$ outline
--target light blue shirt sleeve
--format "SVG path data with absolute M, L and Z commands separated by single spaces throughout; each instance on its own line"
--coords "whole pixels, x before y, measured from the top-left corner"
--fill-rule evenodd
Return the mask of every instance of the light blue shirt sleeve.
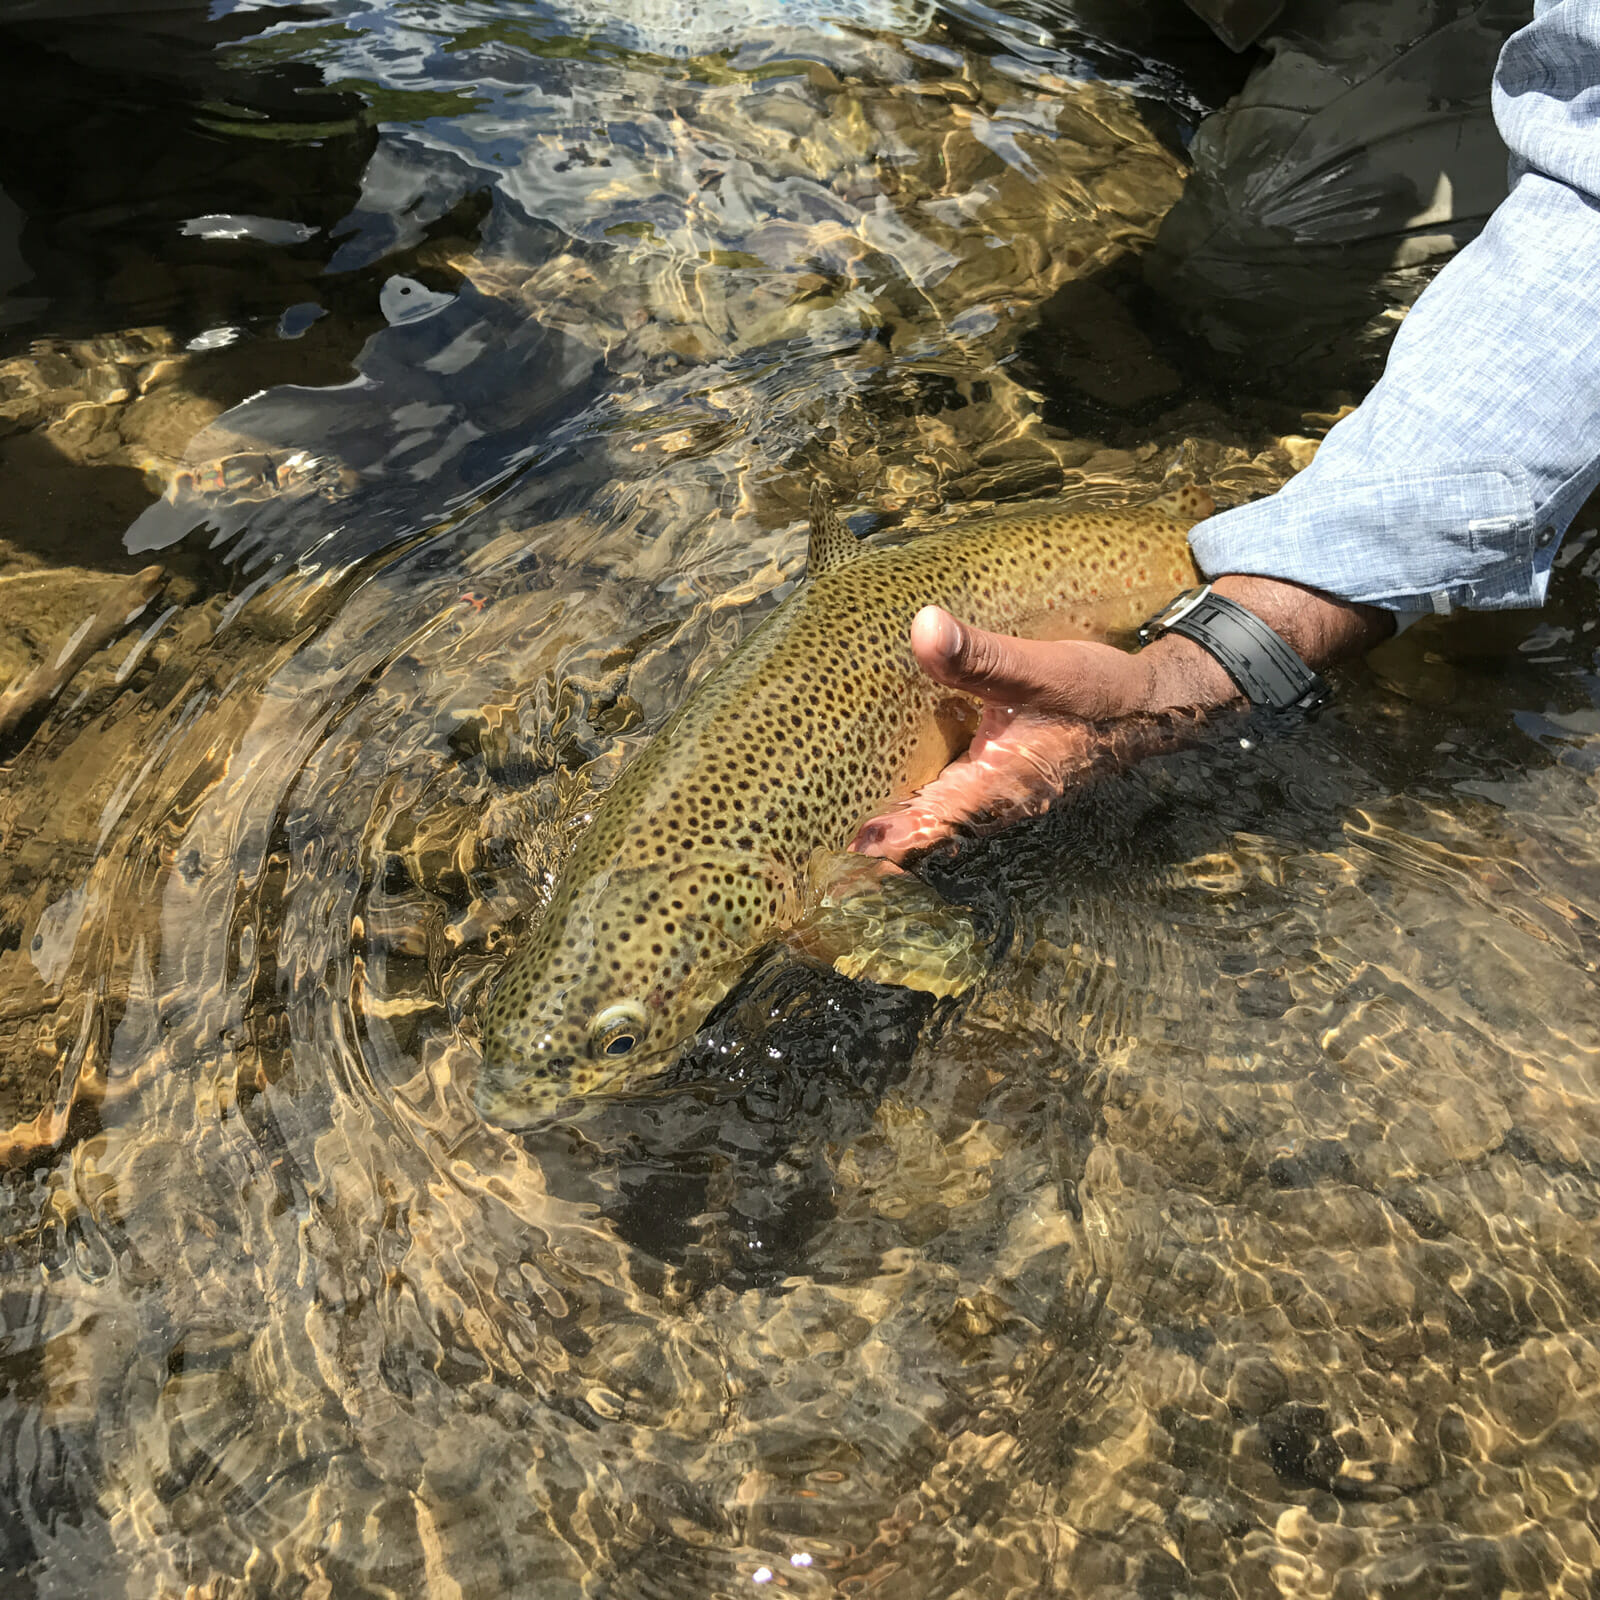
M 1312 463 L 1277 494 L 1204 520 L 1190 535 L 1196 562 L 1207 576 L 1242 573 L 1283 578 L 1399 612 L 1538 606 L 1543 601 L 1559 539 L 1600 478 L 1600 0 L 1559 0 L 1539 6 L 1534 21 L 1507 40 L 1496 70 L 1492 106 L 1510 153 L 1513 188 L 1479 237 L 1459 253 L 1421 295 L 1395 337 L 1383 376 L 1360 406 L 1332 429 Z

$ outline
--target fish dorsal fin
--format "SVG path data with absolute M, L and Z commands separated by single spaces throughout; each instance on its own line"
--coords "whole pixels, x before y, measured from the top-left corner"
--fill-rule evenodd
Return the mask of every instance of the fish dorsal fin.
M 1212 515 L 1216 508 L 1215 503 L 1210 494 L 1193 484 L 1167 491 L 1150 502 L 1149 510 L 1184 522 L 1196 522 Z
M 834 509 L 827 488 L 819 479 L 812 483 L 810 498 L 810 534 L 807 559 L 807 576 L 814 577 L 851 559 L 859 552 L 858 540 Z

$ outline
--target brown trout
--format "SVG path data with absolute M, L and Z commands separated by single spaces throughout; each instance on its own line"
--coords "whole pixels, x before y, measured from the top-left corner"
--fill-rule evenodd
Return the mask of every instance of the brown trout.
M 548 1113 L 567 1095 L 623 1091 L 662 1067 L 733 985 L 755 950 L 803 915 L 813 854 L 842 850 L 866 818 L 930 780 L 965 743 L 971 719 L 950 717 L 952 694 L 920 673 L 909 648 L 908 628 L 919 608 L 934 603 L 978 627 L 1045 638 L 1091 637 L 1131 627 L 1196 578 L 1186 530 L 1210 510 L 1209 496 L 1190 488 L 1134 510 L 1075 509 L 1069 504 L 1033 504 L 892 544 L 860 543 L 815 494 L 807 579 L 698 689 L 608 790 L 561 877 L 542 921 L 503 970 L 483 1016 L 484 1060 L 476 1097 L 484 1114 L 515 1125 Z

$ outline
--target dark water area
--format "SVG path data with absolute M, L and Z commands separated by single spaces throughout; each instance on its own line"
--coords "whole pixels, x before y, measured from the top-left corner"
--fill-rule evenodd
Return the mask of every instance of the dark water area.
M 924 868 L 992 941 L 978 990 L 941 1003 L 768 952 L 659 1086 L 514 1133 L 474 1110 L 478 1006 L 610 779 L 803 573 L 808 488 L 820 475 L 861 531 L 1060 495 L 1113 505 L 1189 480 L 1229 505 L 1278 488 L 1367 382 L 1408 299 L 1492 194 L 1454 174 L 1455 218 L 1394 187 L 1394 229 L 1295 255 L 1305 316 L 1285 324 L 1270 294 L 1226 336 L 1174 287 L 1173 261 L 1217 204 L 1215 112 L 1294 50 L 1230 52 L 1178 6 L 806 4 L 773 8 L 417 3 L 96 7 L 18 0 L 0 14 L 0 1580 L 17 1596 L 1181 1596 L 1590 1596 L 1600 1564 L 1600 828 L 1600 541 L 1580 516 L 1539 614 L 1429 619 L 1338 677 L 1334 709 L 1290 730 L 1241 720 Z M 1496 8 L 1439 5 L 1455 61 L 1491 61 Z M 1242 299 L 1269 273 L 1259 254 L 1229 282 Z

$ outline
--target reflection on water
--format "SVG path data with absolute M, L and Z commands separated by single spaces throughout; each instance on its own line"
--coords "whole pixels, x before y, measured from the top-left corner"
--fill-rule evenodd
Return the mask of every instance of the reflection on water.
M 882 519 L 1067 490 L 1125 498 L 1177 466 L 1229 501 L 1269 489 L 1307 458 L 1338 397 L 1313 392 L 1238 415 L 1149 332 L 1114 268 L 1148 242 L 1183 178 L 1147 69 L 982 8 L 805 11 L 753 28 L 713 11 L 339 3 L 316 12 L 241 12 L 191 113 L 238 177 L 202 196 L 182 162 L 130 193 L 124 257 L 162 312 L 86 331 L 75 292 L 1 368 L 8 471 L 0 582 L 18 621 L 7 676 L 43 663 L 156 552 L 166 587 L 17 730 L 0 799 L 0 1485 L 0 1572 L 23 1595 L 566 1595 L 1586 1595 L 1598 1560 L 1600 1087 L 1595 538 L 1570 542 L 1540 617 L 1424 624 L 1342 679 L 1341 706 L 1316 726 L 1270 736 L 1242 725 L 928 870 L 1010 940 L 977 996 L 946 1007 L 774 958 L 755 969 L 663 1089 L 517 1138 L 471 1110 L 475 1005 L 608 779 L 799 573 L 810 475 Z M 266 178 L 261 150 L 329 183 L 302 199 Z M 92 75 L 82 44 L 38 34 L 28 48 Z

